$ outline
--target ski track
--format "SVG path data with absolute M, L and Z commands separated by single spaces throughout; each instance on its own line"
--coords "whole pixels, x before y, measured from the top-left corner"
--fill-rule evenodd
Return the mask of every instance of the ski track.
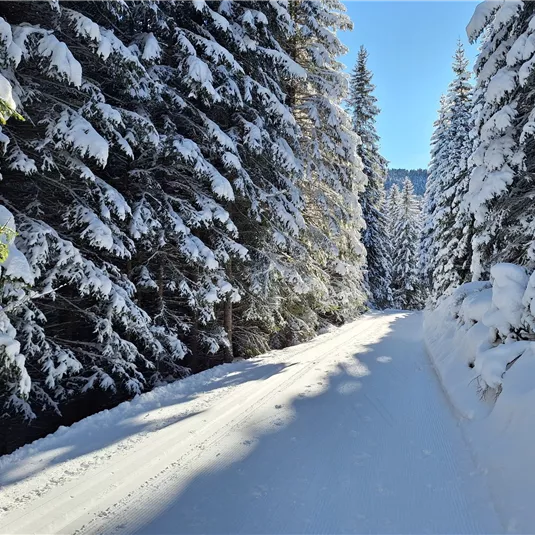
M 484 478 L 476 469 L 458 421 L 444 396 L 421 341 L 421 314 L 390 312 L 368 315 L 308 343 L 220 369 L 204 382 L 201 374 L 182 382 L 198 385 L 195 395 L 177 395 L 176 402 L 134 415 L 120 425 L 99 430 L 92 426 L 62 431 L 62 437 L 46 450 L 46 440 L 13 456 L 13 461 L 0 464 L 0 533 L 139 534 L 196 533 L 503 533 Z M 73 447 L 72 441 L 85 443 L 85 447 Z

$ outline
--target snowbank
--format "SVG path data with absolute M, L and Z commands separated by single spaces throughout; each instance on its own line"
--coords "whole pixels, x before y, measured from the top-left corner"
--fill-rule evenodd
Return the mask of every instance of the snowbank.
M 138 395 L 131 401 L 126 401 L 111 409 L 101 411 L 74 423 L 70 427 L 60 426 L 57 431 L 22 447 L 8 455 L 0 456 L 0 473 L 14 462 L 29 461 L 38 465 L 38 469 L 44 468 L 32 457 L 50 451 L 58 450 L 58 455 L 65 457 L 62 450 L 66 443 L 75 444 L 86 439 L 94 431 L 97 436 L 97 431 L 107 430 L 111 431 L 121 426 L 124 422 L 169 404 L 178 403 L 188 397 L 210 388 L 210 384 L 234 372 L 240 372 L 257 363 L 259 358 L 243 361 L 239 361 L 229 364 L 222 365 L 157 388 L 145 393 Z M 45 458 L 43 462 L 48 464 L 51 459 Z M 104 433 L 102 442 L 106 443 L 106 434 Z M 64 439 L 68 434 L 68 442 Z
M 426 346 L 447 394 L 455 409 L 466 419 L 463 423 L 467 439 L 472 445 L 480 466 L 487 474 L 498 509 L 509 532 L 533 533 L 535 529 L 535 509 L 531 504 L 535 502 L 535 356 L 534 314 L 535 276 L 530 278 L 522 267 L 510 264 L 498 264 L 491 269 L 491 281 L 464 284 L 440 302 L 436 309 L 424 314 L 424 333 Z

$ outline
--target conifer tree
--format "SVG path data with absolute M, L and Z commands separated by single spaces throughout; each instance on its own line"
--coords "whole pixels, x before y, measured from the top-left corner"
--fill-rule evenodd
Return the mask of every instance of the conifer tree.
M 185 57 L 176 59 L 171 53 L 164 55 L 172 61 L 158 67 L 159 80 L 170 93 L 180 97 L 182 105 L 172 107 L 170 101 L 162 102 L 162 110 L 169 119 L 166 126 L 172 128 L 165 138 L 179 140 L 173 143 L 179 158 L 181 152 L 189 158 L 183 169 L 168 161 L 165 169 L 173 178 L 172 186 L 184 182 L 183 189 L 177 197 L 184 206 L 183 198 L 192 190 L 192 212 L 202 216 L 193 227 L 203 226 L 202 243 L 213 253 L 212 280 L 207 279 L 202 266 L 186 277 L 189 291 L 193 294 L 202 280 L 200 302 L 207 301 L 211 309 L 197 317 L 194 310 L 190 332 L 211 343 L 210 352 L 215 353 L 224 348 L 226 361 L 232 358 L 234 347 L 241 355 L 267 350 L 269 337 L 280 314 L 282 287 L 292 290 L 296 279 L 293 257 L 289 253 L 303 224 L 299 209 L 300 197 L 295 180 L 300 166 L 291 148 L 296 146 L 297 131 L 294 118 L 283 102 L 282 79 L 302 76 L 300 69 L 288 56 L 282 53 L 273 34 L 285 32 L 284 15 L 268 4 L 249 2 L 232 2 L 223 4 L 214 12 L 209 4 L 179 3 L 162 3 L 161 10 L 170 21 L 163 25 L 162 37 L 168 50 L 180 50 Z M 188 166 L 202 169 L 198 181 L 185 180 Z M 208 179 L 208 189 L 194 191 L 201 178 Z M 192 160 L 190 139 L 201 163 Z M 177 263 L 182 267 L 188 260 L 187 256 Z M 187 222 L 179 207 L 172 207 Z M 211 334 L 206 332 L 210 325 L 215 326 Z M 223 324 L 226 333 L 217 328 Z
M 352 125 L 361 142 L 358 148 L 358 153 L 363 163 L 363 171 L 367 179 L 364 190 L 359 197 L 365 224 L 362 240 L 367 252 L 367 273 L 366 282 L 369 289 L 372 304 L 380 308 L 392 307 L 391 282 L 391 263 L 386 226 L 386 219 L 383 210 L 385 200 L 384 185 L 388 171 L 387 162 L 379 153 L 379 138 L 375 126 L 376 118 L 380 111 L 376 104 L 377 99 L 373 94 L 375 87 L 372 82 L 372 74 L 367 65 L 368 52 L 362 45 L 351 77 L 349 103 L 352 113 Z
M 296 61 L 306 72 L 306 84 L 299 84 L 291 89 L 292 108 L 301 131 L 300 153 L 303 164 L 303 177 L 302 188 L 305 206 L 303 212 L 307 225 L 304 241 L 311 258 L 308 282 L 310 290 L 309 309 L 324 317 L 340 321 L 352 317 L 362 309 L 365 298 L 362 270 L 365 252 L 359 235 L 363 224 L 358 196 L 362 189 L 365 178 L 362 172 L 362 163 L 357 153 L 358 137 L 352 130 L 350 117 L 342 105 L 348 94 L 348 81 L 337 58 L 347 50 L 336 35 L 336 31 L 349 29 L 353 26 L 345 13 L 344 5 L 337 1 L 303 1 L 290 1 L 290 11 L 296 27 L 296 36 L 285 45 Z
M 386 208 L 385 210 L 387 218 L 387 234 L 392 244 L 395 233 L 395 228 L 399 219 L 400 210 L 401 194 L 399 187 L 395 184 L 389 189 L 385 204 Z
M 248 250 L 247 262 L 233 262 L 231 269 L 232 282 L 241 290 L 242 298 L 233 315 L 234 331 L 233 344 L 241 356 L 266 351 L 275 336 L 279 345 L 297 341 L 286 337 L 299 329 L 289 327 L 292 318 L 306 325 L 300 316 L 303 303 L 310 289 L 307 273 L 309 263 L 308 254 L 301 241 L 304 233 L 303 200 L 299 182 L 303 165 L 299 157 L 299 130 L 284 91 L 286 87 L 303 83 L 307 73 L 282 48 L 280 43 L 290 38 L 295 32 L 289 13 L 284 7 L 256 2 L 232 2 L 219 11 L 231 22 L 232 32 L 219 31 L 215 35 L 221 36 L 221 42 L 240 64 L 246 76 L 244 81 L 236 78 L 236 85 L 243 95 L 243 102 L 228 110 L 233 122 L 229 134 L 236 143 L 241 164 L 236 181 L 236 197 L 232 212 L 241 242 Z M 243 40 L 251 44 L 244 49 Z
M 423 225 L 421 238 L 419 263 L 421 267 L 422 284 L 428 294 L 433 288 L 433 279 L 434 261 L 436 254 L 436 242 L 437 230 L 435 224 L 435 220 L 438 209 L 438 204 L 441 192 L 441 182 L 445 169 L 447 152 L 448 108 L 449 104 L 446 95 L 442 95 L 437 119 L 434 124 L 434 129 L 431 141 L 431 160 L 429 166 L 423 205 Z
M 344 321 L 363 309 L 361 218 L 358 196 L 363 180 L 356 136 L 341 102 L 346 98 L 347 80 L 336 57 L 345 50 L 333 31 L 351 26 L 341 4 L 329 2 L 160 2 L 147 0 L 138 2 L 6 2 L 0 6 L 0 110 L 3 183 L 0 222 L 12 218 L 17 235 L 0 236 L 8 257 L 0 266 L 2 293 L 0 370 L 1 404 L 30 418 L 46 409 L 60 413 L 64 404 L 96 390 L 95 400 L 121 399 L 237 356 L 244 356 L 311 337 L 322 320 Z
M 37 292 L 48 296 L 19 307 L 11 319 L 22 347 L 27 370 L 32 370 L 31 394 L 34 406 L 45 406 L 57 410 L 58 402 L 98 385 L 104 389 L 132 394 L 142 391 L 158 361 L 184 356 L 184 348 L 174 333 L 158 331 L 152 324 L 149 316 L 134 300 L 135 286 L 119 266 L 132 257 L 135 247 L 127 229 L 132 208 L 120 190 L 120 182 L 104 170 L 113 160 L 126 161 L 132 157 L 132 147 L 151 135 L 151 128 L 138 129 L 139 121 L 123 111 L 117 99 L 108 104 L 102 85 L 104 80 L 122 82 L 128 86 L 128 95 L 142 100 L 151 96 L 147 73 L 135 53 L 117 38 L 112 30 L 97 24 L 79 10 L 90 9 L 92 3 L 80 3 L 75 10 L 58 3 L 36 2 L 32 3 L 3 3 L 1 12 L 11 19 L 3 24 L 2 57 L 4 72 L 12 86 L 23 122 L 10 120 L 4 127 L 6 154 L 2 164 L 5 179 L 4 202 L 15 218 L 18 232 L 16 245 L 29 261 Z M 27 392 L 20 396 L 15 391 L 5 402 L 32 415 Z M 102 2 L 98 9 L 116 11 L 115 4 Z
M 399 196 L 399 202 L 396 207 L 395 215 L 392 263 L 392 284 L 395 307 L 402 309 L 419 309 L 422 304 L 421 285 L 418 262 L 420 231 L 420 212 L 417 199 L 414 194 L 414 189 L 411 181 L 407 177 Z
M 470 249 L 472 218 L 462 205 L 468 186 L 467 158 L 470 145 L 469 135 L 471 124 L 471 86 L 469 82 L 470 75 L 467 69 L 468 64 L 462 43 L 458 42 L 452 67 L 455 76 L 449 86 L 447 95 L 441 100 L 441 107 L 432 140 L 432 156 L 424 206 L 424 229 L 422 239 L 421 260 L 425 282 L 433 302 L 439 297 L 469 279 Z
M 437 203 L 437 213 L 433 225 L 436 230 L 435 255 L 433 261 L 434 268 L 433 277 L 433 295 L 435 299 L 441 295 L 448 293 L 462 283 L 470 279 L 469 272 L 471 258 L 470 245 L 472 234 L 472 216 L 460 205 L 468 189 L 468 177 L 467 162 L 470 144 L 469 135 L 471 124 L 471 92 L 470 75 L 463 45 L 459 41 L 452 67 L 455 76 L 449 87 L 448 96 L 446 158 L 446 168 L 440 182 L 440 193 Z
M 464 202 L 475 218 L 475 227 L 472 242 L 473 255 L 471 265 L 472 279 L 477 280 L 487 277 L 492 264 L 498 261 L 521 263 L 529 267 L 535 266 L 535 250 L 533 218 L 530 198 L 532 186 L 533 160 L 532 137 L 535 132 L 533 84 L 534 52 L 533 48 L 535 5 L 531 2 L 516 1 L 499 3 L 486 1 L 479 4 L 466 30 L 472 41 L 483 35 L 481 49 L 475 66 L 476 84 L 474 92 L 474 128 L 472 134 L 474 145 L 469 162 L 471 167 L 469 187 Z

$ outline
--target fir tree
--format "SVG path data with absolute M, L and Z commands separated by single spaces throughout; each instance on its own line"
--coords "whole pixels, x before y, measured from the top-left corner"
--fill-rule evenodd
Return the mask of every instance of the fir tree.
M 244 80 L 236 79 L 236 86 L 241 89 L 244 101 L 229 111 L 233 124 L 228 133 L 236 143 L 241 164 L 236 176 L 236 199 L 231 210 L 242 242 L 248 250 L 247 262 L 233 262 L 231 270 L 233 283 L 239 287 L 243 296 L 232 315 L 234 348 L 242 356 L 265 351 L 277 336 L 277 346 L 294 341 L 278 334 L 288 330 L 290 315 L 298 320 L 310 287 L 307 276 L 308 254 L 301 241 L 305 227 L 302 193 L 299 186 L 302 164 L 299 158 L 299 131 L 296 120 L 286 99 L 285 88 L 304 82 L 306 73 L 281 46 L 281 42 L 288 40 L 295 32 L 290 15 L 284 7 L 254 2 L 232 2 L 219 11 L 232 22 L 232 32 L 219 32 L 226 48 L 241 65 L 246 76 Z M 243 41 L 251 44 L 244 49 Z M 294 324 L 293 333 L 298 331 Z
M 395 215 L 392 264 L 392 284 L 395 307 L 402 309 L 419 309 L 422 303 L 421 286 L 418 263 L 418 253 L 420 234 L 420 212 L 417 199 L 414 194 L 414 189 L 411 181 L 407 178 L 399 195 L 399 204 L 395 208 Z
M 428 294 L 433 288 L 433 280 L 434 260 L 437 253 L 436 247 L 437 230 L 435 224 L 435 219 L 438 209 L 438 204 L 441 192 L 441 183 L 442 177 L 445 172 L 448 122 L 448 101 L 446 95 L 442 95 L 437 119 L 434 124 L 434 130 L 431 140 L 431 160 L 429 166 L 423 205 L 423 225 L 421 238 L 419 263 L 421 267 L 422 283 Z
M 469 279 L 470 253 L 470 242 L 472 234 L 472 217 L 461 206 L 468 187 L 468 177 L 467 164 L 471 118 L 471 86 L 469 82 L 470 75 L 467 69 L 468 63 L 462 45 L 459 41 L 452 66 L 454 78 L 449 86 L 447 95 L 441 100 L 441 107 L 432 140 L 432 158 L 425 199 L 424 230 L 422 240 L 421 258 L 422 270 L 433 301 Z
M 380 308 L 386 308 L 392 306 L 392 297 L 390 288 L 391 280 L 391 263 L 386 225 L 386 218 L 382 211 L 385 197 L 384 184 L 387 174 L 387 162 L 379 153 L 379 137 L 376 131 L 375 124 L 376 118 L 380 111 L 376 104 L 377 100 L 373 94 L 375 87 L 372 83 L 372 74 L 367 67 L 368 52 L 361 46 L 351 78 L 350 95 L 348 102 L 352 111 L 352 124 L 354 130 L 360 138 L 361 142 L 358 148 L 358 153 L 363 163 L 363 171 L 367 178 L 367 183 L 359 198 L 365 223 L 362 240 L 367 252 L 367 275 L 366 280 L 370 293 L 371 303 Z
M 395 228 L 400 216 L 400 211 L 401 193 L 397 184 L 394 184 L 388 192 L 385 205 L 386 209 L 385 210 L 387 218 L 387 234 L 391 244 L 395 234 Z
M 433 279 L 433 293 L 435 298 L 448 292 L 469 279 L 469 269 L 471 257 L 470 244 L 473 228 L 471 215 L 461 208 L 462 201 L 468 189 L 468 176 L 467 163 L 471 122 L 471 93 L 470 74 L 467 69 L 468 63 L 462 45 L 459 41 L 452 66 L 455 77 L 449 87 L 447 119 L 448 125 L 446 151 L 446 172 L 441 178 L 439 199 L 437 201 L 437 215 L 433 225 L 436 229 L 436 236 Z
M 10 120 L 4 128 L 6 151 L 3 167 L 5 181 L 4 202 L 15 218 L 18 232 L 16 245 L 29 261 L 37 292 L 48 296 L 18 308 L 12 318 L 32 380 L 31 391 L 19 397 L 15 392 L 5 401 L 33 415 L 27 399 L 35 406 L 44 405 L 57 410 L 58 402 L 98 385 L 104 389 L 126 392 L 131 395 L 142 391 L 156 362 L 170 355 L 161 340 L 165 338 L 183 355 L 182 343 L 171 333 L 161 333 L 153 328 L 149 316 L 134 300 L 135 286 L 121 270 L 120 264 L 132 257 L 135 247 L 128 231 L 131 206 L 105 169 L 114 158 L 124 161 L 131 157 L 131 146 L 151 132 L 136 133 L 135 122 L 116 104 L 109 104 L 99 81 L 123 80 L 130 94 L 140 99 L 150 98 L 146 71 L 134 52 L 122 43 L 110 29 L 98 25 L 85 14 L 56 3 L 4 3 L 1 11 L 10 17 L 10 28 L 3 33 L 2 50 L 4 72 L 13 87 L 24 122 Z M 103 2 L 98 8 L 115 10 L 115 5 Z M 78 9 L 90 9 L 92 4 L 81 3 Z
M 223 361 L 309 338 L 323 319 L 343 321 L 363 309 L 361 217 L 358 195 L 364 179 L 348 114 L 342 106 L 348 85 L 337 57 L 344 49 L 332 30 L 351 27 L 341 4 L 329 2 L 146 2 L 7 2 L 0 7 L 0 109 L 3 185 L 1 222 L 10 217 L 18 235 L 0 238 L 9 255 L 0 268 L 2 291 L 0 379 L 3 406 L 29 417 L 45 409 L 60 412 L 63 404 L 98 389 L 96 400 L 124 399 L 144 390 Z
M 352 317 L 362 309 L 365 295 L 363 285 L 362 267 L 365 251 L 360 239 L 360 231 L 363 225 L 358 197 L 365 179 L 361 170 L 362 164 L 357 152 L 358 138 L 352 130 L 350 118 L 342 105 L 348 94 L 348 79 L 342 71 L 343 66 L 336 58 L 347 51 L 336 36 L 336 30 L 351 29 L 351 23 L 345 12 L 345 7 L 340 2 L 314 1 L 291 1 L 289 10 L 296 25 L 296 36 L 285 45 L 296 61 L 305 70 L 307 83 L 294 86 L 290 93 L 294 113 L 301 131 L 301 158 L 303 162 L 303 177 L 302 188 L 305 205 L 303 212 L 307 225 L 304 241 L 310 256 L 308 284 L 310 289 L 308 308 L 322 317 L 340 321 Z M 330 27 L 335 31 L 324 31 Z
M 474 93 L 474 128 L 472 134 L 474 145 L 469 162 L 471 167 L 469 187 L 464 202 L 475 218 L 475 227 L 472 242 L 473 254 L 471 266 L 472 279 L 487 278 L 491 264 L 500 261 L 521 263 L 531 268 L 535 265 L 534 227 L 530 197 L 533 168 L 532 136 L 534 132 L 534 98 L 531 89 L 533 82 L 533 22 L 535 6 L 532 2 L 507 2 L 503 3 L 484 2 L 477 7 L 467 30 L 472 41 L 483 35 L 483 44 L 475 66 L 476 82 Z

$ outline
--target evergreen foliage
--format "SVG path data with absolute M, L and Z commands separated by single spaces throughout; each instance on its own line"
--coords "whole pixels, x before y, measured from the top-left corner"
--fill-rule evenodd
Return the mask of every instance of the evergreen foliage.
M 406 177 L 410 179 L 414 187 L 415 194 L 419 196 L 423 196 L 425 191 L 428 174 L 427 169 L 415 169 L 389 168 L 385 184 L 385 189 L 390 190 L 396 183 L 400 189 L 401 188 Z
M 411 180 L 406 177 L 401 192 L 395 186 L 391 191 L 389 202 L 390 215 L 392 223 L 392 289 L 394 300 L 394 307 L 402 309 L 419 309 L 422 305 L 422 296 L 421 279 L 418 267 L 419 246 L 421 227 L 419 202 L 414 194 L 414 189 Z
M 432 139 L 432 156 L 424 202 L 424 226 L 422 235 L 421 254 L 420 260 L 424 280 L 433 302 L 442 295 L 448 293 L 468 278 L 471 256 L 472 218 L 462 204 L 468 189 L 468 160 L 470 145 L 469 135 L 471 126 L 471 95 L 470 74 L 467 69 L 468 63 L 462 45 L 459 41 L 452 66 L 454 77 L 449 86 L 447 95 L 442 98 L 439 113 Z
M 458 47 L 453 66 L 455 76 L 442 103 L 432 140 L 432 155 L 424 208 L 424 227 L 421 251 L 421 263 L 426 285 L 431 291 L 432 302 L 463 282 L 488 279 L 492 265 L 498 262 L 520 263 L 531 271 L 535 266 L 534 215 L 532 205 L 534 109 L 535 103 L 531 88 L 534 80 L 535 50 L 532 44 L 535 34 L 535 6 L 533 2 L 515 1 L 508 2 L 481 2 L 466 29 L 472 42 L 481 37 L 480 52 L 475 65 L 475 86 L 472 93 L 462 46 Z
M 469 188 L 464 201 L 476 221 L 472 240 L 473 256 L 471 265 L 472 279 L 477 280 L 487 277 L 492 264 L 499 261 L 520 263 L 532 270 L 535 265 L 535 254 L 533 216 L 530 199 L 532 188 L 533 165 L 534 101 L 532 89 L 534 79 L 533 68 L 535 63 L 533 50 L 535 5 L 531 2 L 516 1 L 501 3 L 482 2 L 477 8 L 467 30 L 472 41 L 482 35 L 481 50 L 475 66 L 476 86 L 474 91 L 473 132 L 474 145 L 470 160 Z
M 358 153 L 364 165 L 363 171 L 368 181 L 360 198 L 365 225 L 362 240 L 367 252 L 367 271 L 366 282 L 369 290 L 371 304 L 379 308 L 387 308 L 392 306 L 391 277 L 391 263 L 386 218 L 384 212 L 385 195 L 384 184 L 387 173 L 387 161 L 379 153 L 379 138 L 375 126 L 376 118 L 380 111 L 376 104 L 377 100 L 373 94 L 375 87 L 372 82 L 372 74 L 367 67 L 368 51 L 361 45 L 351 79 L 350 96 L 348 103 L 352 112 L 352 122 L 353 128 L 360 138 L 361 142 L 358 148 Z
M 4 413 L 30 419 L 43 412 L 61 413 L 63 406 L 98 390 L 101 406 L 238 356 L 246 356 L 311 337 L 323 322 L 344 322 L 364 309 L 362 222 L 359 198 L 365 179 L 357 149 L 359 141 L 343 104 L 349 84 L 337 57 L 346 52 L 335 31 L 352 27 L 342 4 L 330 1 L 135 2 L 4 2 L 0 8 L 0 143 L 3 150 L 0 228 L 11 230 L 2 233 L 0 340 L 0 391 Z

